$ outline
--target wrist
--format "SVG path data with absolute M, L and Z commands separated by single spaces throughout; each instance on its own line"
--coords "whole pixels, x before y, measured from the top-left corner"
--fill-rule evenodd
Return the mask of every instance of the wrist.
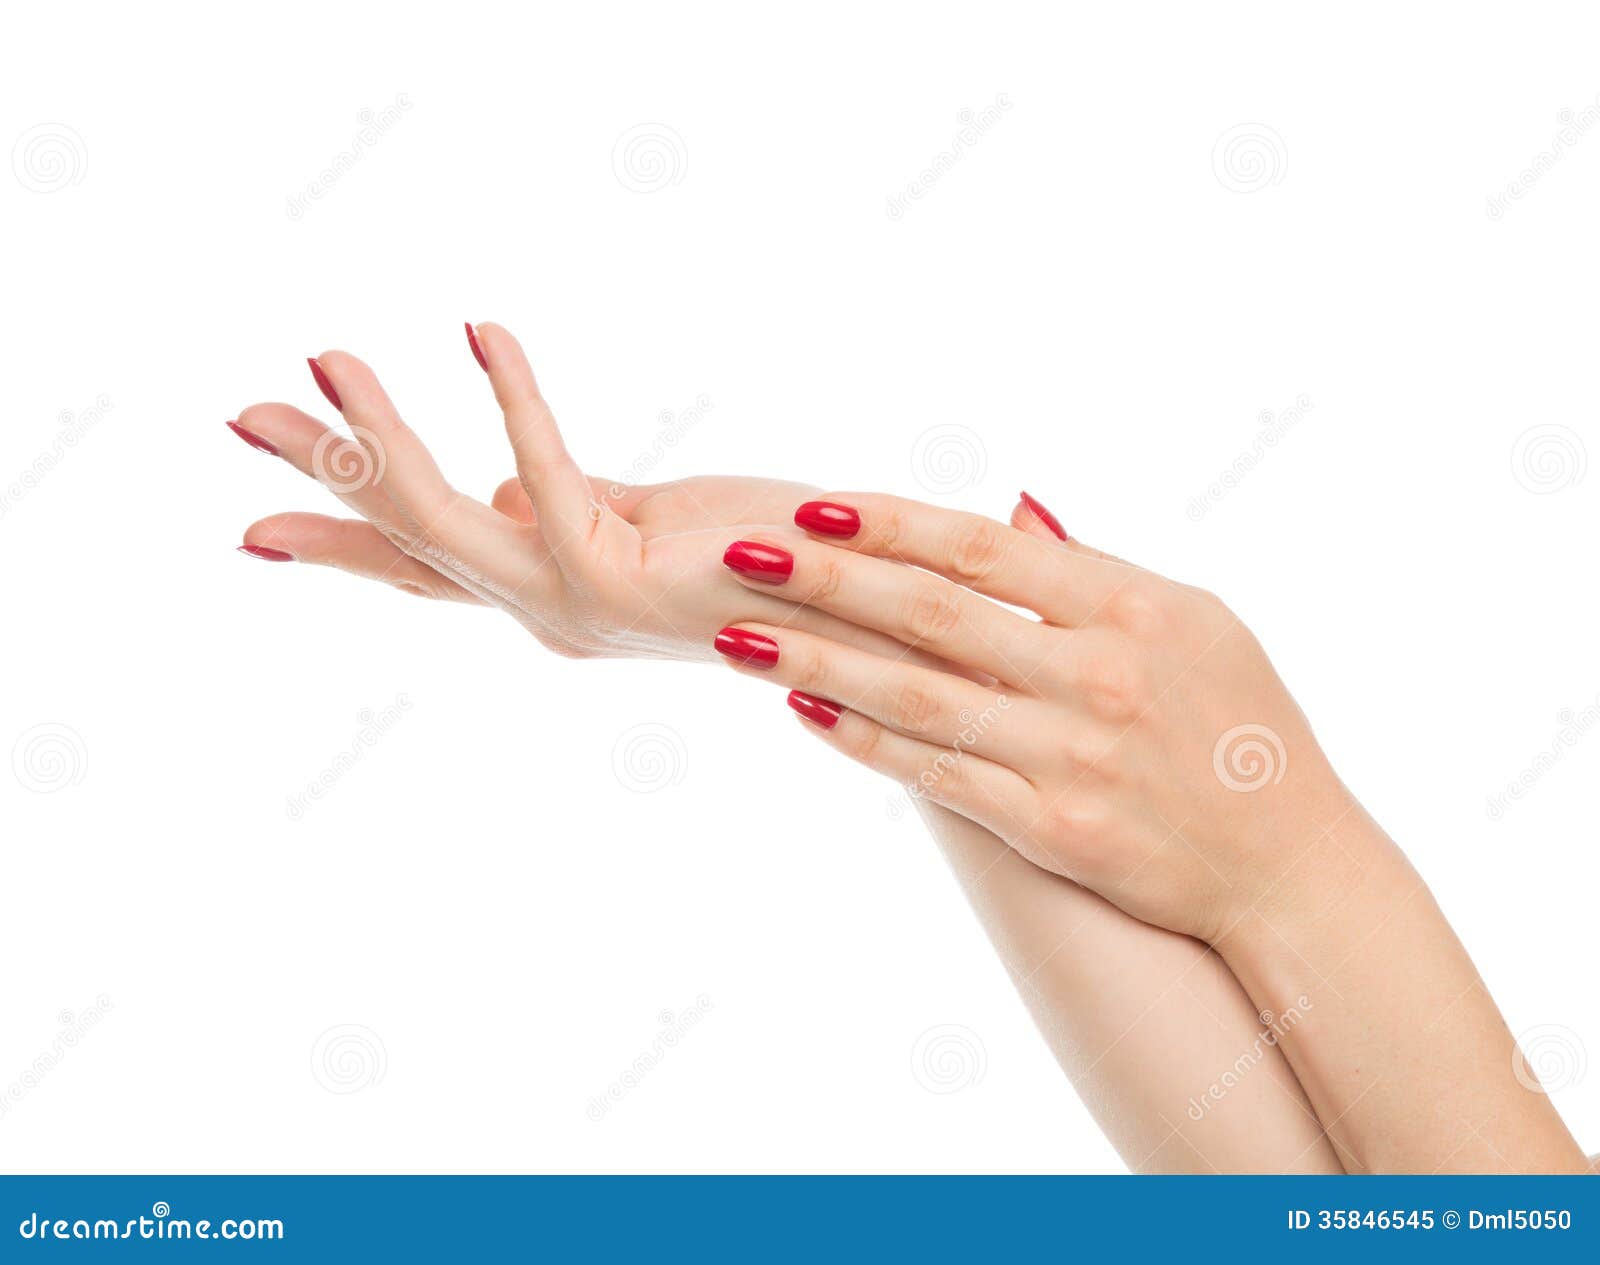
M 1266 998 L 1282 998 L 1285 1005 L 1325 979 L 1399 903 L 1410 900 L 1422 882 L 1398 847 L 1345 791 L 1340 809 L 1307 814 L 1297 826 L 1279 833 L 1272 844 L 1273 862 L 1259 883 L 1242 891 L 1212 945 L 1243 983 L 1248 978 L 1259 983 Z

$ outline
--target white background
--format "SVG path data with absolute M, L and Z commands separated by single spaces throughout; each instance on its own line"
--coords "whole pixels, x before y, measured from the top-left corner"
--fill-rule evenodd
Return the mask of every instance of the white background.
M 362 7 L 282 3 L 267 9 L 40 4 L 10 10 L 0 60 L 0 198 L 4 659 L 0 746 L 62 761 L 0 774 L 4 901 L 0 924 L 0 1166 L 19 1171 L 1113 1170 L 1121 1166 L 1058 1072 L 914 815 L 893 813 L 891 789 L 799 732 L 780 695 L 716 667 L 557 660 L 499 615 L 423 602 L 322 569 L 262 565 L 232 552 L 245 525 L 275 509 L 337 509 L 307 480 L 243 447 L 221 423 L 264 398 L 322 410 L 303 357 L 337 345 L 368 358 L 456 484 L 485 496 L 512 463 L 460 322 L 499 319 L 521 335 L 582 463 L 613 476 L 659 446 L 660 413 L 712 402 L 656 473 L 743 472 L 892 491 L 1003 516 L 1024 485 L 1086 540 L 1222 593 L 1265 641 L 1346 778 L 1431 880 L 1516 1032 L 1559 1023 L 1569 1062 L 1600 1055 L 1594 912 L 1600 733 L 1587 733 L 1495 821 L 1485 805 L 1600 694 L 1595 545 L 1600 518 L 1596 279 L 1600 128 L 1565 149 L 1497 219 L 1486 208 L 1600 92 L 1592 6 L 1350 6 L 1305 16 L 1274 6 L 804 6 Z M 945 1024 L 965 1026 L 966 1088 L 933 1094 L 913 1070 L 919 1037 Z M 618 740 L 638 725 L 665 726 L 666 786 L 639 794 L 613 771 Z M 284 807 L 402 695 L 411 707 L 298 821 Z M 1002 93 L 1011 108 L 896 220 L 887 204 Z M 1558 1102 L 1591 1151 L 1600 1146 L 1600 1067 L 1569 1066 Z M 646 123 L 665 145 L 665 185 L 642 193 L 613 160 L 620 137 Z M 1301 396 L 1311 409 L 1202 515 L 1189 508 Z M 663 1029 L 700 1019 L 598 1122 L 588 1108 Z M 297 218 L 287 208 L 384 109 L 400 119 Z M 66 1028 L 83 1034 L 42 1076 L 31 1070 Z M 342 1085 L 313 1055 L 346 1038 Z M 926 433 L 963 427 L 935 470 Z M 1246 162 L 1230 170 L 1225 135 L 1244 127 Z

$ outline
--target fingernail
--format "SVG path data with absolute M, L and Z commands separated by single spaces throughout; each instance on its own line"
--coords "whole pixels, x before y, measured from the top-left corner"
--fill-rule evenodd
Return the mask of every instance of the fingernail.
M 1019 496 L 1023 502 L 1060 540 L 1065 541 L 1069 539 L 1068 534 L 1054 514 L 1035 498 L 1026 491 L 1022 491 Z
M 227 427 L 245 442 L 251 446 L 270 455 L 279 455 L 279 449 L 267 440 L 243 427 L 236 422 L 231 420 L 226 422 Z
M 339 395 L 316 359 L 308 358 L 307 362 L 316 384 L 326 398 L 334 407 L 342 412 L 342 405 Z
M 293 555 L 285 551 L 259 545 L 244 544 L 238 547 L 238 551 L 249 556 L 272 562 L 285 562 L 294 560 Z
M 793 571 L 794 559 L 790 553 L 780 548 L 750 541 L 736 541 L 726 549 L 723 560 L 726 566 L 755 581 L 780 586 L 789 579 Z
M 471 323 L 465 323 L 466 334 L 471 351 L 482 369 L 487 373 L 489 369 L 486 358 L 476 335 L 474 327 Z
M 764 669 L 774 667 L 779 661 L 779 649 L 777 643 L 768 637 L 737 628 L 730 627 L 720 630 L 714 641 L 715 650 L 732 661 Z
M 826 730 L 830 730 L 837 724 L 843 709 L 833 702 L 793 689 L 787 696 L 788 705 L 802 717 Z
M 859 531 L 861 523 L 859 512 L 847 506 L 821 501 L 810 501 L 801 505 L 794 514 L 794 520 L 797 525 L 810 532 L 838 538 L 851 538 Z

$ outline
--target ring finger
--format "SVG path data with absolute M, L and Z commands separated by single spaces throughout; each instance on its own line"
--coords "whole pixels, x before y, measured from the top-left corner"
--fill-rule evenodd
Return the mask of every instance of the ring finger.
M 834 700 L 901 733 L 942 747 L 969 750 L 1019 770 L 1032 766 L 1036 753 L 1030 735 L 1041 731 L 1043 718 L 1034 711 L 1043 706 L 1025 697 L 1015 699 L 954 676 L 843 645 L 793 628 L 742 621 L 719 632 L 714 646 L 732 666 L 812 694 Z

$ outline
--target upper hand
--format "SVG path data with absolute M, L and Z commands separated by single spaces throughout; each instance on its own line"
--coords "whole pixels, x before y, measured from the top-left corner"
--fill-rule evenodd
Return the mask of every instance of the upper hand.
M 991 829 L 1036 863 L 1087 885 L 1144 920 L 1213 941 L 1264 896 L 1300 849 L 1354 804 L 1333 774 L 1306 721 L 1252 635 L 1221 600 L 1070 541 L 1040 539 L 1038 513 L 1019 503 L 1011 527 L 983 518 L 885 496 L 849 493 L 825 498 L 857 516 L 799 543 L 755 534 L 785 555 L 763 577 L 732 571 L 742 584 L 886 633 L 901 643 L 994 677 L 993 687 L 903 662 L 883 662 L 794 627 L 740 624 L 775 643 L 776 663 L 761 674 L 803 692 L 796 704 L 840 750 Z M 1038 612 L 1038 623 L 979 595 Z

